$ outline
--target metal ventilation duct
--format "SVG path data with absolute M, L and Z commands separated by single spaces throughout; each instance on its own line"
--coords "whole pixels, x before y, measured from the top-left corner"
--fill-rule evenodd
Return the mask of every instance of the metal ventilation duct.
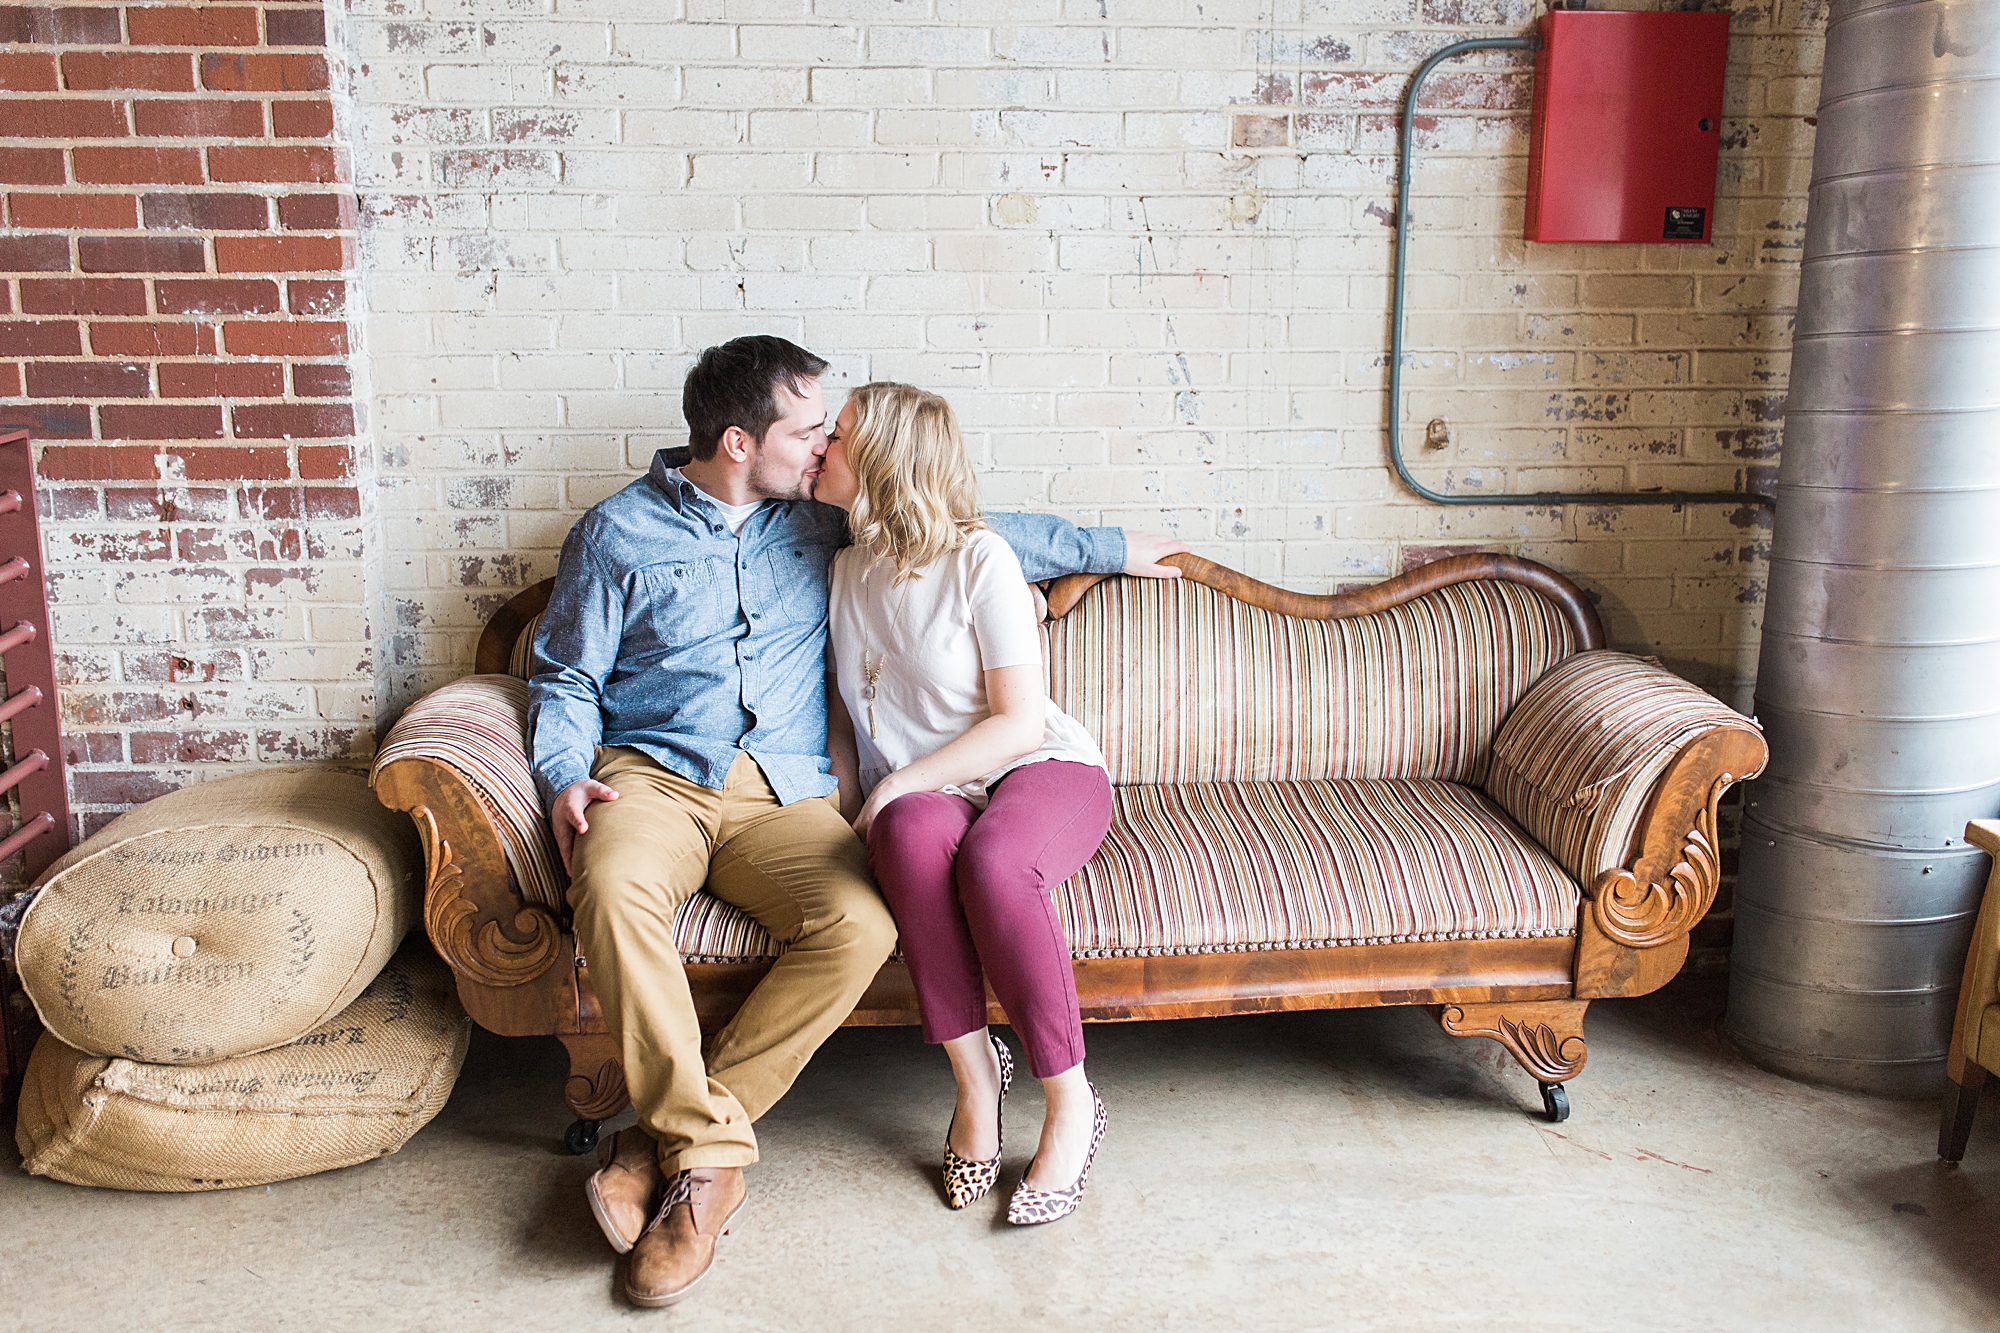
M 1726 1031 L 1751 1059 L 1789 1075 L 1873 1092 L 1936 1093 L 1985 859 L 1963 843 L 1964 822 L 2000 812 L 2000 134 L 2000 7 L 1989 0 L 1834 0 L 1828 31 L 1757 699 L 1773 754 L 1769 771 L 1748 790 Z

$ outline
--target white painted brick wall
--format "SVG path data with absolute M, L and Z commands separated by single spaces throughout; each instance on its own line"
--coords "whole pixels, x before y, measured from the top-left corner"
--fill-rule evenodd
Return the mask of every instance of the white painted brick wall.
M 1573 574 L 1598 598 L 1612 636 L 1747 705 L 1761 605 L 1767 530 L 1751 511 L 1437 509 L 1405 495 L 1387 470 L 1383 433 L 1395 113 L 1411 67 L 1448 40 L 1525 29 L 1534 9 L 1520 0 L 355 0 L 356 167 L 369 223 L 368 332 L 388 556 L 390 705 L 465 671 L 482 619 L 519 586 L 552 573 L 560 538 L 576 516 L 682 437 L 678 383 L 699 348 L 740 333 L 778 332 L 831 358 L 833 393 L 872 378 L 905 378 L 950 394 L 971 431 L 989 502 L 1176 533 L 1213 558 L 1290 587 L 1322 591 L 1381 579 L 1450 547 L 1517 551 Z M 1529 84 L 1523 60 L 1496 54 L 1441 71 L 1420 129 L 1405 421 L 1422 476 L 1463 488 L 1730 488 L 1775 463 L 1812 140 L 1823 0 L 1757 0 L 1736 8 L 1713 246 L 1531 246 L 1520 240 Z M 1449 420 L 1451 446 L 1422 452 L 1423 422 Z

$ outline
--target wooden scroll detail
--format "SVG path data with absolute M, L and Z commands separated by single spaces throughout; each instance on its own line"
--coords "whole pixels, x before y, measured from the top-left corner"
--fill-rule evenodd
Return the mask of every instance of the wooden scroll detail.
M 1654 948 L 1687 933 L 1711 908 L 1721 879 L 1717 830 L 1720 799 L 1738 778 L 1726 771 L 1717 776 L 1664 881 L 1649 877 L 1642 884 L 1636 867 L 1622 867 L 1603 872 L 1589 891 L 1590 909 L 1597 927 L 1607 938 L 1634 949 Z
M 1501 581 L 1525 585 L 1553 603 L 1561 612 L 1577 640 L 1578 651 L 1604 647 L 1605 635 L 1595 609 L 1575 583 L 1550 568 L 1529 560 L 1506 555 L 1475 553 L 1436 560 L 1399 576 L 1356 591 L 1325 596 L 1310 595 L 1279 588 L 1192 554 L 1169 555 L 1163 562 L 1181 568 L 1184 577 L 1263 609 L 1300 618 L 1327 620 L 1371 614 L 1391 609 L 1444 587 L 1466 582 Z M 1112 575 L 1077 574 L 1055 580 L 1047 595 L 1050 619 L 1058 619 L 1072 610 L 1088 590 Z
M 410 813 L 426 843 L 425 925 L 436 949 L 454 969 L 460 1000 L 478 1024 L 501 1035 L 536 1035 L 575 1030 L 576 996 L 573 967 L 556 965 L 569 952 L 551 912 L 522 898 L 513 882 L 494 820 L 463 775 L 441 760 L 413 755 L 384 764 L 371 775 L 376 796 L 385 807 Z
M 550 969 L 561 949 L 561 927 L 547 911 L 525 904 L 515 913 L 511 924 L 521 939 L 508 938 L 495 918 L 476 925 L 481 905 L 464 895 L 464 872 L 429 806 L 419 806 L 410 812 L 424 836 L 428 873 L 425 896 L 425 924 L 434 946 L 457 972 L 490 986 L 509 987 L 532 981 Z
M 598 1034 L 566 1034 L 561 1037 L 569 1056 L 570 1070 L 564 1089 L 565 1103 L 578 1119 L 602 1121 L 618 1114 L 630 1102 L 619 1046 L 609 1035 Z
M 1587 1001 L 1548 1001 L 1521 1003 L 1445 1005 L 1437 1013 L 1442 1028 L 1453 1036 L 1490 1038 L 1504 1047 L 1540 1083 L 1564 1083 L 1581 1072 L 1588 1057 L 1581 1026 Z
M 1625 865 L 1605 871 L 1586 886 L 1578 938 L 1575 995 L 1585 998 L 1641 995 L 1657 989 L 1678 973 L 1688 948 L 1688 933 L 1714 903 L 1721 871 L 1717 832 L 1719 801 L 1732 785 L 1760 774 L 1769 758 L 1763 735 L 1745 725 L 1720 725 L 1686 744 L 1660 778 L 1635 831 Z

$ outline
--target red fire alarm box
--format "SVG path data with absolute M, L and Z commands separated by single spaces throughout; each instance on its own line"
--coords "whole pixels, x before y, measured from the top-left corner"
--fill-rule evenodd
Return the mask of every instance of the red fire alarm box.
M 1526 240 L 1547 242 L 1703 243 L 1710 240 L 1719 148 L 1729 16 L 1723 13 L 1556 10 L 1539 17 L 1540 50 L 1536 53 L 1525 227 Z

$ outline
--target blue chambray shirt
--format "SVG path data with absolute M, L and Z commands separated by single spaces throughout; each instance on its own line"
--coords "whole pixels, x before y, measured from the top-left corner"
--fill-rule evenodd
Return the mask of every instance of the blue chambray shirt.
M 766 501 L 733 536 L 715 502 L 672 469 L 685 452 L 662 449 L 646 475 L 592 508 L 572 529 L 563 545 L 553 594 L 534 640 L 528 731 L 534 776 L 545 809 L 566 786 L 589 776 L 597 745 L 631 747 L 702 786 L 719 789 L 739 751 L 755 757 L 782 804 L 835 791 L 826 754 L 825 653 L 829 563 L 848 539 L 845 512 L 813 501 Z M 1127 558 L 1122 528 L 1081 529 L 1056 516 L 994 513 L 986 521 L 1013 547 L 1029 580 L 1040 580 L 1071 572 L 1117 572 Z

